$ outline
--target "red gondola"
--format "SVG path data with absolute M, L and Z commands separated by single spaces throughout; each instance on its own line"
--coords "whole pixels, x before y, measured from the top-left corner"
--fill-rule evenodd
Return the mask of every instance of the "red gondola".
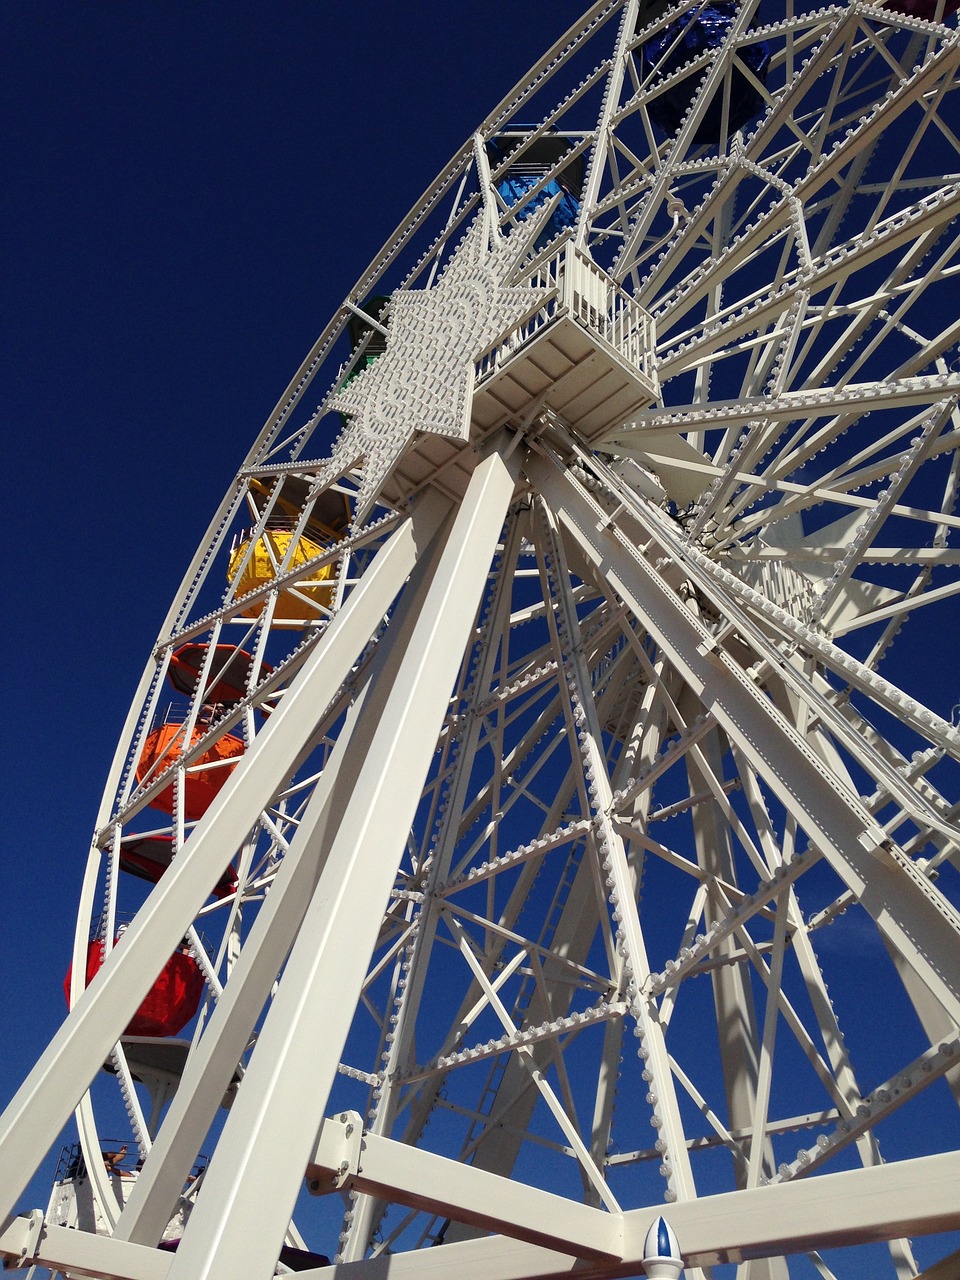
M 154 884 L 158 882 L 172 861 L 172 836 L 163 834 L 138 836 L 123 841 L 120 848 L 119 863 L 121 870 Z M 215 898 L 221 899 L 234 893 L 238 883 L 234 867 L 230 864 L 211 892 Z
M 204 978 L 193 956 L 178 951 L 171 956 L 128 1025 L 125 1034 L 134 1036 L 167 1037 L 177 1035 L 197 1013 L 203 993 Z M 100 940 L 92 940 L 88 945 L 84 986 L 89 985 L 103 963 L 104 947 Z M 69 1005 L 72 970 L 71 964 L 64 980 L 64 992 Z
M 204 692 L 203 702 L 207 703 L 234 704 L 245 696 L 248 678 L 253 657 L 240 647 L 219 643 L 215 648 L 208 684 Z M 186 643 L 171 653 L 168 676 L 177 692 L 192 696 L 196 690 L 198 678 L 209 648 L 206 643 Z M 261 668 L 263 674 L 269 674 L 273 668 L 264 662 Z

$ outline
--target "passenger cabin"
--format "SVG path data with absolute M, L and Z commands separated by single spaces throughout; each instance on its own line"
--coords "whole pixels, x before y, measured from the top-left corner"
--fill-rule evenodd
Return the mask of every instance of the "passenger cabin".
M 72 1143 L 62 1149 L 45 1218 L 47 1225 L 105 1235 L 113 1234 L 113 1227 L 95 1192 L 94 1181 L 84 1159 L 80 1143 Z M 101 1138 L 101 1160 L 109 1194 L 113 1196 L 115 1210 L 121 1210 L 127 1202 L 139 1178 L 139 1158 L 137 1150 L 128 1140 Z M 205 1161 L 195 1165 L 174 1211 L 163 1232 L 161 1246 L 182 1237 L 192 1207 L 194 1187 L 200 1186 L 197 1180 Z
M 152 884 L 157 884 L 170 865 L 173 857 L 173 840 L 171 835 L 162 833 L 127 836 L 121 842 L 119 854 L 119 870 Z M 235 870 L 231 863 L 212 890 L 212 896 L 220 900 L 236 892 L 238 882 Z
M 176 1036 L 197 1014 L 204 989 L 204 980 L 201 970 L 192 956 L 185 951 L 179 950 L 169 958 L 128 1025 L 125 1034 L 130 1036 L 163 1037 Z M 104 943 L 99 939 L 93 939 L 88 943 L 86 959 L 84 989 L 90 984 L 104 962 L 106 952 Z M 69 1007 L 73 976 L 73 967 L 71 963 L 64 980 L 64 991 Z
M 255 540 L 252 533 L 240 534 L 232 549 L 227 571 L 228 581 L 233 584 L 238 599 L 265 588 L 281 573 L 293 572 L 324 554 L 327 547 L 304 534 L 297 535 L 290 522 L 278 517 Z M 277 620 L 306 622 L 317 618 L 319 614 L 314 604 L 330 609 L 334 598 L 335 561 L 330 561 L 317 567 L 281 590 L 274 606 L 273 617 Z M 240 617 L 257 618 L 266 607 L 268 596 L 263 595 L 249 603 L 241 612 Z
M 187 766 L 183 783 L 185 820 L 196 821 L 203 816 L 226 782 L 245 749 L 245 742 L 235 735 L 224 733 Z M 184 723 L 167 722 L 152 730 L 146 737 L 136 769 L 136 780 L 142 784 L 149 782 L 177 763 L 183 755 L 186 730 Z M 172 816 L 175 802 L 174 786 L 172 782 L 149 800 L 149 806 Z M 190 739 L 190 747 L 194 746 L 208 732 L 208 726 L 198 722 L 194 727 Z
M 246 650 L 233 645 L 217 644 L 208 668 L 202 698 L 204 704 L 234 705 L 246 695 L 253 658 Z M 206 666 L 210 646 L 205 643 L 185 643 L 172 652 L 168 668 L 168 678 L 177 691 L 191 698 L 196 692 L 198 683 Z M 260 676 L 268 675 L 273 670 L 269 664 L 261 663 Z
M 386 309 L 390 300 L 389 295 L 373 295 L 365 300 L 359 309 L 382 327 L 377 328 L 359 315 L 353 314 L 347 323 L 347 329 L 353 351 L 362 350 L 362 360 L 354 369 L 352 377 L 363 367 L 371 365 L 386 349 L 386 335 L 382 331 Z
M 712 0 L 688 11 L 649 38 L 640 48 L 640 68 L 643 79 L 652 89 L 697 59 L 720 48 L 737 17 L 741 6 L 733 0 Z M 749 75 L 735 68 L 727 85 L 719 88 L 708 104 L 693 135 L 693 142 L 704 145 L 716 145 L 724 135 L 724 125 L 728 136 L 744 126 L 759 113 L 764 100 L 754 81 L 765 84 L 770 62 L 770 47 L 765 41 L 758 40 L 739 49 L 736 58 L 748 69 Z M 710 66 L 708 59 L 702 67 L 663 90 L 648 102 L 647 110 L 655 125 L 670 138 L 679 131 Z
M 556 202 L 546 226 L 536 241 L 535 248 L 541 249 L 577 222 L 582 194 L 584 166 L 582 154 L 564 160 L 579 140 L 555 131 L 548 132 L 525 143 L 529 130 L 503 131 L 487 142 L 487 153 L 496 190 L 507 209 L 513 210 L 516 222 L 521 222 L 551 199 Z

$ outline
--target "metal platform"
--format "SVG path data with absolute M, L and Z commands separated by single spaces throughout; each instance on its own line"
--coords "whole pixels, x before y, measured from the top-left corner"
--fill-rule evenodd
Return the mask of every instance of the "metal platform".
M 544 292 L 544 304 L 520 326 L 503 336 L 477 359 L 470 415 L 470 444 L 474 444 L 499 427 L 509 423 L 520 424 L 538 404 L 553 410 L 588 443 L 592 443 L 659 400 L 659 387 L 654 365 L 655 332 L 653 318 L 566 236 L 522 283 Z M 463 496 L 473 463 L 460 464 L 465 442 L 427 433 L 414 440 L 384 485 L 383 497 L 396 503 L 424 484 L 434 483 L 452 496 Z
M 521 416 L 539 399 L 555 411 L 589 443 L 658 399 L 659 390 L 652 357 L 655 343 L 653 318 L 568 239 L 532 277 L 529 284 L 548 291 L 548 301 L 529 321 L 478 359 L 472 418 L 475 430 L 482 434 Z

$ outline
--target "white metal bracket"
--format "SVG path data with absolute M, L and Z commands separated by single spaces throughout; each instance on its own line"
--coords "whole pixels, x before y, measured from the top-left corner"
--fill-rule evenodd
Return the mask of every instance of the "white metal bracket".
M 320 1126 L 315 1153 L 308 1173 L 307 1186 L 312 1195 L 322 1195 L 340 1189 L 360 1173 L 360 1159 L 363 1141 L 363 1120 L 356 1111 L 342 1112 L 337 1118 L 325 1118 Z
M 873 856 L 881 860 L 890 860 L 893 843 L 884 828 L 877 826 L 873 826 L 864 831 L 858 838 L 859 843 Z
M 3 1261 L 3 1269 L 17 1269 L 22 1267 L 35 1257 L 44 1220 L 43 1211 L 36 1209 L 13 1218 L 0 1235 L 0 1257 Z

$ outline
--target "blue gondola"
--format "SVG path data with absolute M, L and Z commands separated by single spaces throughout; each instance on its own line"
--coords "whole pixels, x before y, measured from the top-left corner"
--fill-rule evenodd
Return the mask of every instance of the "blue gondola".
M 497 184 L 497 191 L 509 207 L 521 205 L 517 217 L 520 222 L 549 200 L 559 195 L 559 200 L 544 229 L 534 245 L 539 250 L 562 232 L 576 223 L 580 205 L 575 197 L 556 180 L 550 180 L 539 193 L 523 203 L 525 195 L 540 182 L 540 174 L 522 175 L 509 175 Z
M 644 78 L 655 70 L 657 82 L 678 71 L 707 50 L 716 50 L 721 46 L 741 7 L 732 0 L 714 0 L 683 15 L 647 41 L 641 48 L 641 67 Z M 655 125 L 669 137 L 677 133 L 705 74 L 705 70 L 687 78 L 649 102 L 648 112 Z M 735 68 L 730 79 L 728 133 L 734 132 L 759 113 L 763 101 L 760 93 L 743 72 Z M 717 144 L 721 139 L 725 92 L 720 88 L 710 101 L 694 135 L 694 142 L 702 144 Z M 770 61 L 770 49 L 765 41 L 757 41 L 738 50 L 737 57 L 761 84 L 765 84 Z
M 583 172 L 582 155 L 566 161 L 566 154 L 574 144 L 574 140 L 559 133 L 548 131 L 531 143 L 525 142 L 524 130 L 505 132 L 488 141 L 487 149 L 492 168 L 502 170 L 503 160 L 508 160 L 512 152 L 519 150 L 517 158 L 496 180 L 498 195 L 511 210 L 519 206 L 516 216 L 518 221 L 524 220 L 549 200 L 556 199 L 556 205 L 534 247 L 539 250 L 576 223 L 579 214 Z M 533 196 L 528 195 L 552 169 L 555 175 Z

